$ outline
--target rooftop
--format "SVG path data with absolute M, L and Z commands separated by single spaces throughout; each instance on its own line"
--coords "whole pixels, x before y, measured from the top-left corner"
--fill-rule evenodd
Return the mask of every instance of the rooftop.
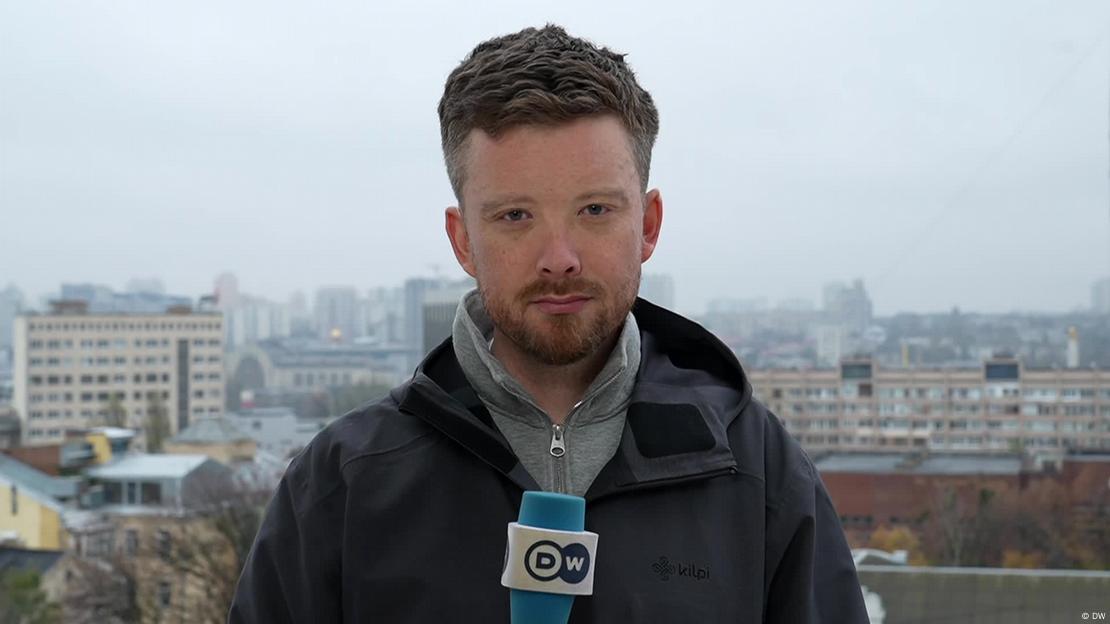
M 899 454 L 835 453 L 817 460 L 815 464 L 819 471 L 823 473 L 911 474 L 926 475 L 1017 475 L 1021 472 L 1022 462 L 1020 457 L 1012 455 L 931 455 L 922 458 Z
M 170 442 L 179 443 L 206 444 L 245 441 L 252 441 L 253 439 L 245 434 L 228 419 L 221 417 L 205 417 L 197 420 L 173 438 Z
M 33 550 L 4 546 L 0 546 L 0 572 L 11 570 L 32 571 L 42 574 L 52 567 L 65 554 L 61 551 Z
M 75 478 L 57 477 L 51 476 L 7 455 L 0 453 L 0 478 L 4 478 L 29 491 L 54 500 L 72 498 L 77 495 L 79 479 Z
M 101 479 L 181 479 L 210 459 L 206 456 L 195 454 L 144 454 L 138 453 L 125 456 L 114 462 L 90 468 L 85 471 L 88 476 Z
M 115 427 L 99 427 L 88 430 L 92 433 L 101 433 L 110 439 L 131 439 L 135 437 L 135 431 L 130 429 Z

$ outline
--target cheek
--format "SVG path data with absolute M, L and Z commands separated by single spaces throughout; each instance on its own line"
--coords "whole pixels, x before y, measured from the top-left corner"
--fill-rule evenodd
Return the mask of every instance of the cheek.
M 515 273 L 521 270 L 522 258 L 520 253 L 513 254 L 510 250 L 500 246 L 488 245 L 474 246 L 473 262 L 478 275 L 478 279 L 484 283 L 487 288 L 494 287 L 502 283 L 511 282 Z

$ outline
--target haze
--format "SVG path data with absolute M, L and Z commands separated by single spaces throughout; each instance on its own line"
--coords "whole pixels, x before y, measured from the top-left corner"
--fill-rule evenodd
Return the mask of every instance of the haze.
M 661 128 L 651 179 L 665 199 L 661 244 L 644 271 L 674 275 L 679 311 L 696 314 L 717 297 L 819 298 L 824 282 L 863 277 L 879 314 L 950 309 L 1062 311 L 1087 305 L 1091 281 L 1110 273 L 1110 203 L 1107 173 L 1110 6 L 1103 0 L 1056 2 L 721 4 L 697 3 L 483 3 L 480 9 L 447 2 L 388 8 L 376 3 L 67 3 L 0 1 L 0 288 L 11 281 L 33 297 L 54 291 L 61 282 L 101 282 L 119 288 L 133 276 L 158 275 L 171 293 L 209 293 L 217 273 L 235 271 L 243 291 L 283 300 L 293 291 L 338 284 L 366 289 L 436 272 L 461 276 L 443 232 L 443 209 L 454 202 L 442 164 L 436 106 L 448 71 L 480 40 L 549 21 L 623 52 L 660 108 Z

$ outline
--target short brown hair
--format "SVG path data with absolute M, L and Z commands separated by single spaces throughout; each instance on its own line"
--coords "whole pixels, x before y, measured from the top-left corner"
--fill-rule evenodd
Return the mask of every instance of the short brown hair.
M 549 24 L 541 29 L 529 28 L 480 43 L 449 76 L 438 108 L 443 151 L 452 188 L 460 203 L 465 172 L 461 156 L 471 130 L 478 129 L 495 138 L 512 127 L 529 124 L 553 125 L 588 116 L 614 114 L 621 120 L 631 139 L 631 147 L 642 187 L 646 190 L 652 150 L 658 131 L 658 113 L 651 97 L 637 82 L 623 55 L 567 34 L 563 28 Z

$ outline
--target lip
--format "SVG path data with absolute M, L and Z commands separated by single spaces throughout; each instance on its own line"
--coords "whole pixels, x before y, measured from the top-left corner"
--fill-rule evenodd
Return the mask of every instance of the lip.
M 571 314 L 580 311 L 592 298 L 582 295 L 573 295 L 564 297 L 543 297 L 533 300 L 533 304 L 538 306 L 544 312 L 550 314 Z

